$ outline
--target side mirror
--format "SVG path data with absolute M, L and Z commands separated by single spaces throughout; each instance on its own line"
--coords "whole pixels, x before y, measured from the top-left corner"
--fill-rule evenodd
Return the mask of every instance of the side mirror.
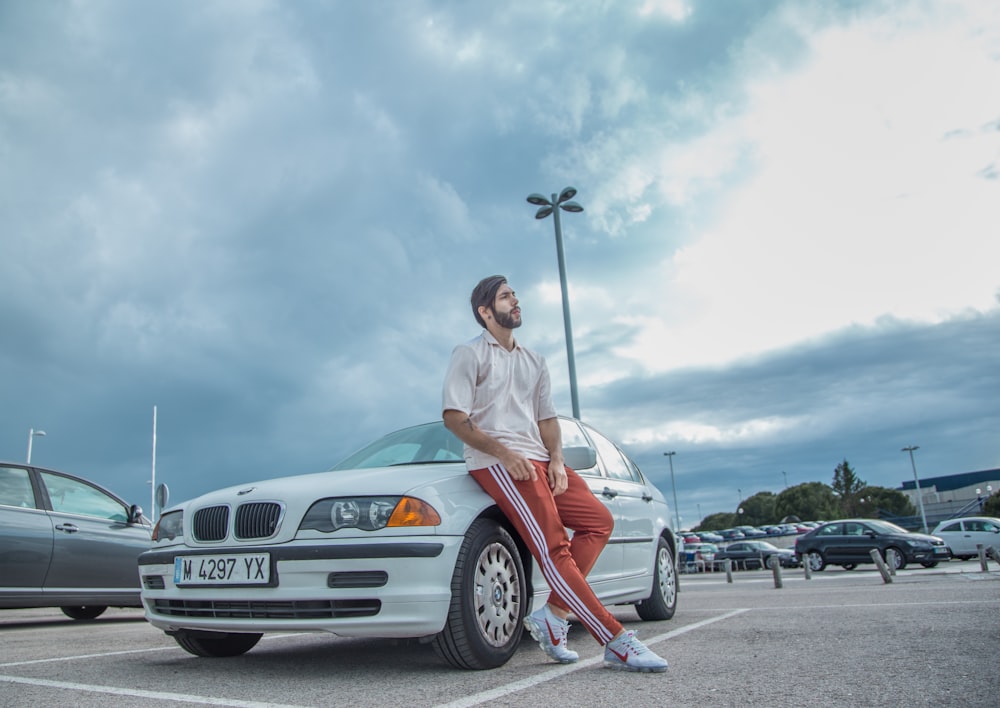
M 597 461 L 596 456 L 596 452 L 593 448 L 586 446 L 571 446 L 563 448 L 563 452 L 565 464 L 574 470 L 585 470 L 594 467 Z
M 132 524 L 140 523 L 142 517 L 143 511 L 141 507 L 134 504 L 129 507 L 128 518 L 127 523 Z

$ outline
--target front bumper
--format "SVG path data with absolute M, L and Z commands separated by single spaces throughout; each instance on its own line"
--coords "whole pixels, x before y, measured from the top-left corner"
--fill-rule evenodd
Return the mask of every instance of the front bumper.
M 296 542 L 274 546 L 205 549 L 180 546 L 148 551 L 138 558 L 146 620 L 164 631 L 187 629 L 227 632 L 322 631 L 350 637 L 417 637 L 435 634 L 443 629 L 451 599 L 450 584 L 462 537 L 436 536 L 414 536 L 373 543 L 338 543 Z M 229 553 L 270 553 L 271 584 L 267 586 L 178 586 L 174 581 L 174 560 L 175 556 L 211 555 L 220 556 Z

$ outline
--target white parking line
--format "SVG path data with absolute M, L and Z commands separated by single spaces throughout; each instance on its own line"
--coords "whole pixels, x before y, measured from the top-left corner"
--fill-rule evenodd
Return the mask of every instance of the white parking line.
M 434 708 L 468 708 L 499 699 L 511 694 L 566 675 L 570 673 L 594 666 L 603 662 L 603 651 L 596 656 L 570 664 L 565 664 L 541 674 L 508 684 L 504 686 L 474 694 L 446 704 L 440 704 Z M 749 607 L 729 611 L 724 614 L 685 626 L 672 631 L 643 640 L 644 644 L 651 645 L 678 636 L 749 611 Z
M 233 706 L 240 708 L 306 708 L 299 706 L 288 706 L 284 704 L 267 703 L 172 693 L 110 687 L 14 676 L 0 675 L 0 682 L 7 682 L 75 691 L 79 691 L 111 695 L 212 705 Z

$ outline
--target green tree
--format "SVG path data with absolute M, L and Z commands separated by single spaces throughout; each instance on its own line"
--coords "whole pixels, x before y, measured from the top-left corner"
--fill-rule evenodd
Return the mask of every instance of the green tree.
M 880 518 L 880 512 L 886 512 L 894 516 L 914 516 L 917 512 L 907 496 L 899 490 L 876 486 L 868 486 L 859 492 L 858 501 L 858 516 L 866 518 Z
M 713 531 L 732 527 L 738 524 L 736 520 L 737 514 L 725 512 L 720 512 L 707 515 L 694 530 L 699 531 Z
M 996 517 L 1000 517 L 1000 490 L 989 497 L 985 502 L 983 506 L 983 514 L 989 516 Z
M 839 497 L 839 511 L 841 517 L 855 517 L 859 515 L 859 500 L 863 489 L 868 485 L 858 477 L 845 458 L 835 469 L 832 487 L 832 491 Z
M 779 520 L 789 516 L 794 516 L 803 521 L 818 520 L 827 520 L 839 517 L 837 500 L 829 486 L 820 482 L 808 482 L 784 489 L 777 497 L 775 503 L 775 516 Z
M 741 515 L 737 509 L 738 520 L 735 525 L 746 525 L 757 526 L 776 523 L 775 510 L 775 495 L 771 492 L 760 492 L 743 500 L 739 508 L 744 511 Z

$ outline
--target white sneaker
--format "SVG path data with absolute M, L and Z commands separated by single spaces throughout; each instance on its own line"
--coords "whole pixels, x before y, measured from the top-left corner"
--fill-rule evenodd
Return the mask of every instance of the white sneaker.
M 650 650 L 640 641 L 633 631 L 626 631 L 605 646 L 604 665 L 610 669 L 638 672 L 665 672 L 668 667 L 668 662 Z
M 577 652 L 567 649 L 567 638 L 569 625 L 567 621 L 556 616 L 550 611 L 546 604 L 540 609 L 525 617 L 523 622 L 525 627 L 539 644 L 540 648 L 554 660 L 561 663 L 572 663 L 577 661 L 579 657 Z

